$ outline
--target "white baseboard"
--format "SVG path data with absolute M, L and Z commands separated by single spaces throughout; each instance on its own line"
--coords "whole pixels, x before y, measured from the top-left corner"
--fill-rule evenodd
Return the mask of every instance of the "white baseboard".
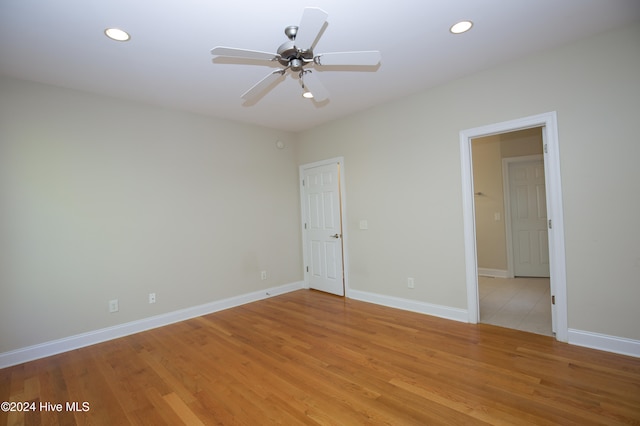
M 212 302 L 147 318 L 72 336 L 27 347 L 3 353 L 0 353 L 0 369 L 30 361 L 129 335 L 193 318 L 293 291 L 303 288 L 304 282 L 293 283 L 254 292 Z
M 468 313 L 466 309 L 461 309 L 412 300 L 377 294 L 364 291 L 354 290 L 348 291 L 348 297 L 354 299 L 395 308 L 424 314 L 462 322 L 468 322 Z
M 467 310 L 432 304 L 356 290 L 349 290 L 348 297 L 358 300 L 395 308 L 405 310 L 416 312 L 462 322 L 468 322 L 468 314 Z M 578 330 L 572 329 L 568 329 L 568 343 L 571 344 L 614 353 L 636 357 L 640 357 L 640 341 Z
M 636 340 L 607 335 L 579 330 L 572 329 L 568 329 L 568 343 L 575 345 L 601 350 L 614 353 L 636 357 L 640 357 L 640 341 Z
M 478 268 L 478 274 L 479 276 L 483 276 L 499 278 L 512 278 L 514 277 L 510 276 L 507 270 L 503 270 L 486 268 Z
M 111 327 L 100 329 L 3 353 L 0 353 L 0 369 L 95 344 L 196 317 L 227 309 L 304 288 L 304 282 L 301 281 L 208 303 Z M 347 297 L 367 302 L 462 322 L 468 322 L 468 314 L 466 310 L 356 290 L 350 290 Z M 640 358 L 640 341 L 579 330 L 568 329 L 568 343 L 576 345 Z

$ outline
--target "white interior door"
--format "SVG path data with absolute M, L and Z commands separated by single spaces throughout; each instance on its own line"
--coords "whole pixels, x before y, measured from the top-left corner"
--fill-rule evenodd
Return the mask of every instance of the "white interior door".
M 305 169 L 303 175 L 304 225 L 307 267 L 310 288 L 338 295 L 344 296 L 343 247 L 342 240 L 340 177 L 340 166 L 338 162 Z
M 544 164 L 543 160 L 530 160 L 526 161 L 510 162 L 508 166 L 511 222 L 511 229 L 514 276 L 531 277 L 549 277 L 549 252 Z

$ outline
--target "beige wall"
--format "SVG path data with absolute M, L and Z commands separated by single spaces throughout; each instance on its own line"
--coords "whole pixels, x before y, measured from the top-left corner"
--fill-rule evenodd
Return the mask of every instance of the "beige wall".
M 131 103 L 33 83 L 0 78 L 0 353 L 7 351 L 279 285 L 297 282 L 303 279 L 301 253 L 297 165 L 294 158 L 290 134 Z M 120 312 L 108 314 L 108 299 L 119 298 Z M 157 304 L 147 304 L 147 293 L 157 292 Z M 289 146 L 279 151 L 274 144 L 279 138 Z M 259 280 L 262 269 L 269 271 L 267 281 Z
M 479 269 L 507 270 L 507 257 L 504 200 L 500 135 L 496 135 L 472 140 L 473 175 L 475 214 L 477 261 Z M 499 220 L 495 219 L 495 214 L 499 214 Z
M 640 111 L 640 48 L 640 26 L 635 25 L 522 59 L 301 133 L 297 153 L 300 164 L 341 155 L 345 157 L 345 172 L 351 288 L 453 307 L 466 308 L 459 131 L 557 110 L 565 228 L 569 328 L 640 340 L 640 312 L 637 308 L 640 292 L 640 229 L 638 225 L 640 169 L 636 164 L 640 154 L 636 125 Z M 358 230 L 358 219 L 369 219 L 369 230 Z M 416 278 L 416 289 L 407 289 L 406 279 L 409 275 Z
M 503 181 L 502 159 L 506 158 L 542 154 L 542 135 L 540 127 L 497 135 L 483 137 L 472 140 L 474 192 L 483 194 L 474 196 L 475 204 L 476 242 L 478 268 L 507 271 L 507 254 Z M 494 219 L 498 213 L 499 220 Z

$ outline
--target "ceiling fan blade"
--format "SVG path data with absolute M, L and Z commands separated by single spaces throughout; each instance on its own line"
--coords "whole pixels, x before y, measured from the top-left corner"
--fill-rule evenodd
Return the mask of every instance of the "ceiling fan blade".
M 329 15 L 324 10 L 314 7 L 306 7 L 304 10 L 295 39 L 295 46 L 300 50 L 308 50 L 312 48 Z
M 379 64 L 381 59 L 381 55 L 379 51 L 356 51 L 352 52 L 340 52 L 319 54 L 314 58 L 314 62 L 318 65 L 323 66 L 374 66 Z
M 329 97 L 329 93 L 323 84 L 321 83 L 316 74 L 311 71 L 306 71 L 302 77 L 303 84 L 313 95 L 313 99 L 317 102 L 321 102 L 325 100 Z
M 260 95 L 273 84 L 281 77 L 284 75 L 283 70 L 278 70 L 269 74 L 253 86 L 246 92 L 240 97 L 246 101 L 250 101 L 256 98 Z
M 211 55 L 221 56 L 254 59 L 275 60 L 280 56 L 275 54 L 267 52 L 251 50 L 218 46 L 219 47 L 214 47 L 211 51 Z

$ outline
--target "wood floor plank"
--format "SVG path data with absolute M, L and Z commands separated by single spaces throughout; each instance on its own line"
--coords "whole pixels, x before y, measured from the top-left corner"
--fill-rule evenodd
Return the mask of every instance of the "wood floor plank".
M 482 324 L 466 324 L 375 305 L 308 290 L 301 290 L 70 352 L 0 370 L 0 397 L 5 400 L 62 403 L 87 401 L 90 411 L 0 413 L 0 424 L 71 425 L 173 425 L 178 424 L 233 425 L 458 425 L 541 425 L 640 424 L 640 359 L 563 344 L 549 337 Z
M 173 392 L 163 396 L 164 401 L 168 404 L 175 413 L 180 420 L 186 425 L 191 426 L 199 426 L 204 424 L 193 412 L 186 404 L 177 394 Z M 175 425 L 177 423 L 171 422 Z

